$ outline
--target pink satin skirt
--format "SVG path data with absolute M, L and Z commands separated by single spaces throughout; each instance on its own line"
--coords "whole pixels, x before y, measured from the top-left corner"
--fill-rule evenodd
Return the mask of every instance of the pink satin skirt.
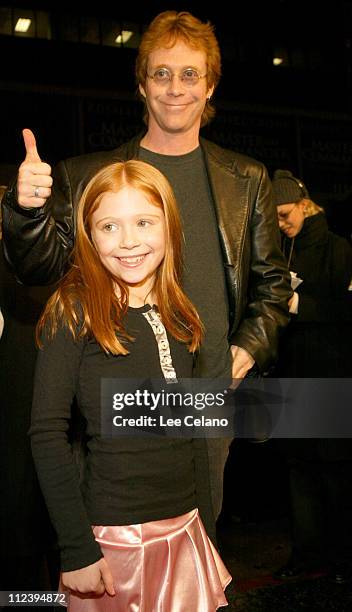
M 223 591 L 232 579 L 206 532 L 196 509 L 175 518 L 125 526 L 94 526 L 93 531 L 113 575 L 116 595 L 112 597 L 106 594 L 98 597 L 88 598 L 70 594 L 68 608 L 69 612 L 213 612 L 220 607 L 228 605 Z

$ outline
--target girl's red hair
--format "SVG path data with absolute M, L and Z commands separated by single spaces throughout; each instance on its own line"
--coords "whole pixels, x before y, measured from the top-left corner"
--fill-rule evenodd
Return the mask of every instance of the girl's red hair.
M 124 321 L 128 306 L 128 287 L 104 267 L 92 241 L 90 228 L 92 215 L 106 192 L 117 192 L 126 186 L 142 191 L 151 203 L 163 210 L 165 216 L 166 236 L 166 248 L 164 258 L 157 270 L 153 291 L 163 323 L 170 334 L 176 339 L 187 344 L 191 353 L 198 349 L 202 338 L 202 325 L 195 307 L 181 289 L 182 257 L 182 248 L 183 236 L 180 218 L 174 194 L 166 178 L 153 166 L 137 160 L 131 160 L 124 162 L 117 162 L 103 168 L 92 178 L 85 188 L 78 206 L 76 242 L 73 254 L 73 265 L 63 278 L 58 288 L 49 300 L 37 326 L 37 343 L 41 346 L 40 338 L 43 332 L 50 338 L 54 336 L 60 324 L 66 325 L 75 339 L 87 336 L 94 338 L 106 353 L 116 354 L 128 354 L 124 340 L 132 340 L 124 326 Z M 119 288 L 120 298 L 116 292 L 116 284 Z

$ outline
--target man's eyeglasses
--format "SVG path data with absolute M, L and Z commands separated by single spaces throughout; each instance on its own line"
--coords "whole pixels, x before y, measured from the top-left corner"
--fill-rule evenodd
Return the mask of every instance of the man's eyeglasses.
M 292 208 L 288 211 L 284 213 L 278 213 L 278 220 L 281 221 L 287 221 L 294 209 L 295 209 L 296 205 L 297 204 L 293 204 Z
M 199 80 L 207 76 L 206 74 L 202 75 L 199 74 L 198 71 L 193 68 L 187 68 L 183 70 L 179 73 L 172 73 L 168 68 L 161 67 L 156 70 L 153 74 L 147 74 L 148 77 L 154 80 L 155 83 L 159 85 L 165 85 L 172 81 L 173 76 L 177 76 L 183 84 L 188 87 L 192 87 L 198 84 Z

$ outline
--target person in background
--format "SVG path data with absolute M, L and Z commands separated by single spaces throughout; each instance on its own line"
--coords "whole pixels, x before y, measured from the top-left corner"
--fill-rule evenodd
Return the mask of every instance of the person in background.
M 163 379 L 163 388 L 178 387 L 177 383 L 192 376 L 194 355 L 202 342 L 202 325 L 195 308 L 180 287 L 182 264 L 182 229 L 175 198 L 168 182 L 159 171 L 145 162 L 130 160 L 112 164 L 100 170 L 87 185 L 77 211 L 77 232 L 73 264 L 48 303 L 38 325 L 41 350 L 37 359 L 31 428 L 32 451 L 46 502 L 57 533 L 61 555 L 62 585 L 70 590 L 69 612 L 149 610 L 191 610 L 199 612 L 214 612 L 218 607 L 228 605 L 223 590 L 231 579 L 203 526 L 214 539 L 215 525 L 210 492 L 206 440 L 183 437 L 175 439 L 168 436 L 126 436 L 101 433 L 101 379 Z M 88 441 L 86 463 L 82 483 L 67 436 L 71 405 L 74 397 L 85 420 Z
M 24 130 L 26 157 L 20 167 L 16 183 L 4 197 L 4 246 L 6 257 L 24 283 L 44 283 L 58 280 L 66 271 L 75 240 L 77 204 L 88 181 L 101 167 L 115 160 L 139 159 L 153 165 L 167 177 L 175 193 L 182 219 L 185 239 L 185 266 L 182 286 L 195 305 L 205 328 L 205 335 L 196 365 L 196 376 L 210 379 L 241 379 L 251 372 L 265 372 L 276 358 L 279 334 L 289 321 L 288 301 L 292 294 L 287 267 L 281 252 L 276 212 L 272 204 L 270 181 L 265 167 L 254 159 L 222 148 L 200 137 L 200 128 L 210 121 L 215 112 L 212 100 L 221 75 L 221 60 L 219 46 L 211 24 L 203 22 L 187 12 L 166 11 L 157 15 L 143 34 L 136 63 L 136 74 L 140 96 L 144 104 L 145 132 L 115 150 L 89 154 L 60 162 L 54 171 L 40 159 L 34 136 L 30 130 Z M 230 440 L 209 440 L 212 494 L 215 516 L 219 514 L 222 502 L 223 470 Z
M 352 275 L 352 250 L 347 240 L 329 231 L 323 209 L 312 200 L 304 183 L 287 170 L 276 170 L 272 182 L 274 203 L 276 207 L 283 240 L 283 249 L 291 274 L 294 294 L 290 301 L 291 322 L 283 334 L 279 348 L 279 358 L 274 371 L 274 376 L 286 378 L 307 378 L 352 377 L 351 347 L 352 335 L 352 296 L 349 288 Z M 352 545 L 351 525 L 352 499 L 352 447 L 350 439 L 324 439 L 318 438 L 279 440 L 280 445 L 288 461 L 290 481 L 292 552 L 289 562 L 275 573 L 275 577 L 281 579 L 290 578 L 308 571 L 328 569 L 336 582 L 343 582 L 349 577 Z

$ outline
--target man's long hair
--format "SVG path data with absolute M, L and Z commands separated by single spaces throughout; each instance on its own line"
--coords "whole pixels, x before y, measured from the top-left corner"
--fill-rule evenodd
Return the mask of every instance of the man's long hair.
M 77 213 L 77 230 L 75 247 L 73 253 L 73 264 L 48 302 L 37 326 L 37 342 L 40 347 L 43 332 L 49 339 L 55 335 L 60 324 L 67 327 L 76 340 L 82 337 L 94 338 L 106 353 L 125 355 L 129 352 L 124 345 L 126 340 L 133 340 L 125 328 L 124 322 L 128 307 L 128 287 L 122 280 L 114 276 L 103 264 L 92 241 L 91 232 L 91 219 L 106 192 L 119 192 L 123 187 L 128 186 L 142 192 L 150 203 L 163 210 L 165 218 L 165 255 L 157 270 L 153 291 L 162 321 L 169 333 L 176 339 L 188 345 L 190 353 L 199 348 L 202 337 L 202 325 L 195 307 L 181 289 L 182 257 L 183 234 L 176 200 L 172 189 L 166 178 L 155 167 L 140 161 L 130 160 L 125 162 L 116 162 L 101 169 L 88 183 L 80 200 Z

